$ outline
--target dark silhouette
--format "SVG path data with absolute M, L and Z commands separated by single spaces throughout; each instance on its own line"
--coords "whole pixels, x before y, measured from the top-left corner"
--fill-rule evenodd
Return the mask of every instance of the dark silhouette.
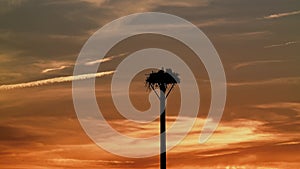
M 179 83 L 180 82 L 179 75 L 176 73 L 172 72 L 172 70 L 167 68 L 165 72 L 163 68 L 157 72 L 154 72 L 150 73 L 146 79 L 146 85 L 150 90 L 154 90 L 158 98 L 160 99 L 160 113 L 161 111 L 160 118 L 160 168 L 162 169 L 166 169 L 166 132 L 165 134 L 166 126 L 166 125 L 165 103 L 166 99 L 173 88 L 175 84 Z M 155 89 L 160 89 L 160 96 L 155 90 Z M 169 91 L 166 93 L 167 89 Z

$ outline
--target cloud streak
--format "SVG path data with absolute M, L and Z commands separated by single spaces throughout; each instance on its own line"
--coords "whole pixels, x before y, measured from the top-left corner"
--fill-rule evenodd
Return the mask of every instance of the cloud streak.
M 272 34 L 271 32 L 267 31 L 256 31 L 252 32 L 248 32 L 236 33 L 224 34 L 220 36 L 223 37 L 228 38 L 239 39 L 248 39 L 246 40 L 253 39 L 262 38 L 271 34 Z
M 86 61 L 85 65 L 93 65 L 98 63 L 102 63 L 110 61 L 116 58 L 118 58 L 126 55 L 128 53 L 123 53 L 116 55 L 101 59 L 87 62 Z
M 41 72 L 43 73 L 47 73 L 53 71 L 60 70 L 70 67 L 68 66 L 63 66 L 65 65 L 59 67 L 53 68 L 51 68 L 45 69 Z
M 275 63 L 279 63 L 283 61 L 281 60 L 263 60 L 259 61 L 253 61 L 241 63 L 237 64 L 233 66 L 233 70 L 236 70 L 244 67 L 256 65 L 261 64 Z
M 83 80 L 93 78 L 100 77 L 113 74 L 116 71 L 104 71 L 106 72 L 102 72 L 96 73 L 86 74 L 74 76 L 70 76 L 58 77 L 47 79 L 35 81 L 23 83 L 13 84 L 6 85 L 2 85 L 0 86 L 0 90 L 9 90 L 21 88 L 26 88 L 39 86 L 44 85 L 57 83 L 68 82 L 75 80 Z
M 9 119 L 4 123 L 2 123 L 2 131 L 3 138 L 11 138 L 8 140 L 0 140 L 0 142 L 7 146 L 4 150 L 6 154 L 2 154 L 3 168 L 19 168 L 35 168 L 32 165 L 54 168 L 53 166 L 61 168 L 69 168 L 77 166 L 81 168 L 104 168 L 111 169 L 142 168 L 153 169 L 158 167 L 157 158 L 131 159 L 114 156 L 106 152 L 89 140 L 85 133 L 81 129 L 76 118 L 63 117 L 44 117 L 28 116 L 23 118 L 13 119 Z M 275 162 L 290 159 L 297 161 L 296 156 L 299 145 L 299 134 L 288 134 L 273 132 L 267 122 L 243 119 L 236 119 L 233 121 L 225 121 L 221 122 L 217 130 L 211 138 L 204 144 L 200 145 L 198 141 L 199 135 L 205 119 L 198 117 L 195 121 L 195 125 L 184 140 L 173 149 L 168 152 L 168 160 L 174 169 L 183 168 L 181 165 L 188 169 L 199 168 L 219 168 L 214 165 L 220 166 L 227 165 L 237 165 L 242 166 L 269 161 Z M 158 120 L 145 124 L 138 124 L 128 120 L 118 119 L 120 120 L 108 120 L 109 124 L 115 129 L 121 133 L 130 137 L 150 137 L 159 133 L 159 122 Z M 98 130 L 103 131 L 99 136 L 105 141 L 113 146 L 113 136 L 104 130 L 100 122 Z M 185 126 L 190 119 L 188 117 L 179 120 L 177 116 L 167 116 L 167 126 L 171 126 L 174 120 L 178 120 L 180 126 Z M 140 142 L 134 142 L 130 144 L 136 144 L 136 151 L 140 151 L 147 148 L 150 151 L 154 149 L 159 150 L 159 144 L 156 143 L 138 146 Z M 184 130 L 180 127 L 176 132 L 172 133 L 168 132 L 168 142 L 172 141 L 175 136 L 183 134 Z M 16 136 L 16 132 L 6 132 L 8 128 L 12 128 L 20 134 Z M 124 146 L 124 140 L 117 140 L 119 146 Z M 24 159 L 24 163 L 14 163 L 18 159 Z M 276 154 L 278 156 L 266 157 L 266 154 Z M 19 144 L 24 142 L 24 138 L 27 138 L 27 144 Z M 256 168 L 247 166 L 244 168 Z M 252 158 L 252 156 L 257 156 L 257 158 Z M 44 127 L 42 124 L 48 124 Z
M 262 85 L 280 85 L 285 84 L 283 85 L 292 84 L 300 84 L 300 77 L 285 77 L 283 78 L 277 78 L 265 80 L 258 81 L 242 82 L 230 82 L 226 84 L 231 87 L 245 86 Z
M 292 41 L 288 42 L 279 44 L 267 45 L 269 46 L 264 46 L 264 48 L 270 48 L 277 47 L 288 46 L 298 43 L 297 41 Z
M 259 121 L 241 119 L 237 119 L 232 122 L 224 122 L 220 124 L 218 128 L 210 139 L 199 147 L 199 136 L 200 132 L 206 132 L 201 130 L 204 123 L 205 119 L 201 118 L 196 118 L 195 121 L 194 126 L 185 139 L 180 142 L 177 146 L 180 149 L 173 149 L 171 154 L 183 152 L 184 151 L 189 152 L 196 151 L 201 152 L 205 152 L 209 150 L 214 150 L 222 148 L 229 148 L 228 145 L 231 144 L 240 144 L 240 143 L 264 141 L 268 138 L 278 139 L 277 136 L 267 132 L 263 132 L 262 129 L 264 129 L 264 123 Z M 110 122 L 111 126 L 121 133 L 132 137 L 147 138 L 156 135 L 159 130 L 159 125 L 157 120 L 152 123 L 144 125 L 138 125 L 127 120 L 115 120 Z M 167 133 L 168 141 L 170 143 L 176 143 L 176 140 L 179 135 L 184 135 L 185 131 L 184 129 L 190 119 L 188 116 L 186 119 L 182 119 L 177 122 L 179 127 L 177 131 L 170 132 L 170 129 Z M 99 136 L 99 138 L 105 138 L 101 143 L 113 146 L 118 145 L 123 145 L 128 142 L 126 140 L 118 139 L 117 142 L 111 142 L 114 136 L 112 134 L 103 132 Z M 135 141 L 136 151 L 131 152 L 129 153 L 134 153 L 141 150 L 149 152 L 159 149 L 159 144 L 154 141 L 153 144 L 142 145 L 143 141 L 139 141 Z M 169 115 L 167 118 L 167 126 L 171 126 L 172 122 L 177 118 Z M 90 124 L 95 122 L 90 119 Z M 215 153 L 211 154 L 212 157 Z M 128 151 L 127 149 L 122 151 Z M 98 128 L 101 129 L 101 126 Z
M 281 13 L 269 15 L 264 17 L 264 19 L 274 19 L 288 16 L 300 14 L 300 11 L 293 11 L 291 12 Z
M 266 109 L 288 109 L 298 112 L 300 112 L 300 103 L 298 102 L 278 102 L 278 103 L 262 104 L 254 106 L 255 108 Z

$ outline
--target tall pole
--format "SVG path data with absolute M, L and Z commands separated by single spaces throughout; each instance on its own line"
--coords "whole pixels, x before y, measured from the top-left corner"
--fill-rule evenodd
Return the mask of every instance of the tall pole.
M 166 169 L 166 131 L 165 133 L 166 127 L 166 118 L 165 109 L 165 105 L 166 95 L 165 97 L 166 88 L 165 84 L 160 84 L 160 119 L 160 169 Z
M 166 119 L 166 115 L 165 111 L 166 107 L 166 99 L 170 93 L 173 88 L 175 84 L 180 83 L 180 80 L 178 76 L 179 74 L 174 72 L 173 73 L 171 69 L 167 69 L 165 72 L 163 68 L 157 72 L 154 72 L 150 73 L 146 80 L 146 84 L 148 88 L 153 90 L 159 99 L 160 101 L 160 169 L 166 169 Z M 158 86 L 160 90 L 160 95 L 158 95 L 158 94 L 155 90 Z M 169 87 L 171 86 L 168 91 L 166 94 L 166 92 L 168 87 Z

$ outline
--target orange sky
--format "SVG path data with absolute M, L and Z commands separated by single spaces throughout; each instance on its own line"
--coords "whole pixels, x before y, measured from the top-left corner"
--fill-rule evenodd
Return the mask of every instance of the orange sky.
M 201 96 L 199 113 L 193 128 L 182 142 L 168 152 L 167 168 L 178 169 L 210 168 L 231 169 L 300 169 L 300 127 L 300 104 L 299 33 L 300 2 L 296 0 L 288 0 L 284 1 L 268 0 L 239 1 L 235 0 L 171 1 L 153 0 L 137 1 L 105 0 L 43 1 L 13 0 L 15 1 L 0 1 L 0 139 L 0 169 L 34 169 L 103 168 L 112 169 L 143 168 L 152 169 L 159 168 L 159 157 L 137 158 L 127 158 L 111 154 L 97 146 L 84 132 L 77 119 L 72 100 L 72 79 L 81 80 L 96 75 L 96 95 L 100 108 L 110 125 L 120 132 L 132 137 L 142 138 L 156 135 L 159 131 L 158 120 L 145 124 L 138 124 L 124 119 L 114 107 L 111 96 L 110 82 L 115 69 L 121 61 L 133 52 L 146 48 L 160 48 L 168 50 L 181 57 L 191 68 L 196 78 Z M 144 35 L 132 37 L 121 42 L 111 49 L 104 60 L 89 61 L 85 64 L 90 65 L 101 62 L 101 67 L 97 74 L 72 77 L 75 61 L 85 41 L 98 29 L 105 24 L 124 15 L 148 11 L 163 12 L 173 14 L 183 18 L 198 26 L 209 38 L 218 52 L 223 63 L 227 80 L 227 98 L 225 110 L 221 122 L 212 137 L 205 144 L 199 144 L 199 136 L 210 105 L 210 85 L 207 73 L 201 61 L 194 59 L 196 55 L 180 42 L 171 38 L 154 35 Z M 146 70 L 138 74 L 131 83 L 130 94 L 132 104 L 139 110 L 146 110 L 150 107 L 149 96 L 144 84 Z M 168 99 L 167 114 L 168 127 L 172 124 L 177 117 L 180 106 L 180 91 L 176 86 Z M 136 146 L 136 151 L 158 149 L 158 142 L 151 145 Z M 169 141 L 184 131 L 169 133 L 167 137 Z M 109 142 L 112 137 L 109 133 L 103 133 L 103 138 Z M 179 125 L 187 125 L 184 120 Z M 122 146 L 122 139 L 118 142 Z

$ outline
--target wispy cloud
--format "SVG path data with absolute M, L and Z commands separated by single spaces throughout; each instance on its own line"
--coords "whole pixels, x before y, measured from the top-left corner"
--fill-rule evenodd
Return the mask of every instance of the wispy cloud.
M 288 42 L 279 44 L 267 45 L 269 46 L 264 46 L 264 48 L 271 48 L 276 47 L 287 46 L 292 45 L 298 43 L 297 41 L 292 41 Z
M 262 104 L 257 105 L 253 106 L 256 108 L 265 109 L 288 109 L 298 112 L 300 112 L 300 103 L 298 102 L 278 102 L 278 103 Z
M 48 60 L 40 60 L 33 64 L 33 65 L 37 67 L 41 70 L 40 72 L 44 74 L 47 73 L 56 71 L 65 69 L 70 67 L 74 65 L 74 63 L 70 61 L 51 60 L 50 61 Z
M 91 165 L 95 164 L 95 165 L 100 163 L 101 164 L 112 164 L 110 165 L 117 164 L 131 164 L 135 162 L 133 161 L 125 161 L 109 160 L 98 160 L 82 159 L 66 158 L 55 158 L 53 159 L 49 159 L 49 161 L 55 163 L 55 164 L 72 165 L 81 164 Z
M 233 69 L 236 70 L 243 67 L 251 66 L 260 64 L 275 63 L 279 63 L 283 61 L 281 60 L 263 60 L 259 61 L 253 61 L 241 63 L 239 63 L 233 66 Z
M 107 72 L 102 72 L 96 73 L 79 75 L 75 76 L 70 76 L 58 77 L 47 79 L 35 81 L 23 83 L 13 84 L 6 85 L 2 85 L 0 86 L 0 90 L 8 90 L 22 88 L 32 87 L 44 85 L 56 83 L 69 82 L 75 80 L 81 80 L 93 78 L 100 77 L 112 74 L 116 71 L 105 71 Z
M 272 14 L 264 17 L 264 19 L 274 19 L 288 16 L 300 14 L 300 11 L 294 11 L 290 12 L 282 13 Z
M 250 32 L 234 33 L 220 35 L 225 38 L 241 39 L 255 39 L 264 37 L 271 34 L 271 32 L 267 31 L 253 31 L 255 32 Z
M 199 136 L 202 127 L 204 123 L 205 119 L 201 118 L 197 118 L 192 129 L 189 133 L 189 135 L 177 146 L 181 149 L 174 149 L 171 154 L 186 151 L 186 152 L 191 151 L 205 152 L 209 150 L 215 150 L 221 148 L 228 148 L 228 144 L 238 144 L 240 143 L 261 141 L 272 138 L 277 138 L 277 135 L 273 135 L 272 133 L 260 132 L 264 127 L 264 123 L 259 121 L 248 120 L 242 119 L 237 119 L 233 122 L 224 122 L 220 124 L 217 130 L 207 142 L 202 144 L 204 145 L 199 147 Z M 118 131 L 122 133 L 131 137 L 147 138 L 156 135 L 159 128 L 158 121 L 148 124 L 138 125 L 127 120 L 115 120 L 110 122 L 111 126 L 115 127 Z M 186 126 L 190 118 L 186 117 L 188 118 L 177 121 L 177 125 L 183 127 L 178 127 L 178 130 L 174 131 L 169 130 L 167 134 L 169 144 L 174 144 L 179 136 L 184 134 Z M 137 151 L 142 149 L 148 152 L 153 152 L 159 149 L 159 145 L 154 139 L 152 144 L 144 145 L 142 140 L 135 140 L 136 151 L 126 153 L 134 154 Z M 103 143 L 107 141 L 107 145 L 111 144 L 114 148 L 114 144 L 121 145 L 128 142 L 119 138 L 117 143 L 110 142 L 111 138 L 115 136 L 108 133 L 102 132 L 100 137 L 104 138 Z M 167 126 L 171 126 L 176 117 L 172 117 L 168 116 L 167 119 Z M 90 124 L 95 123 L 92 119 L 89 119 Z M 124 149 L 118 151 L 129 151 Z
M 157 158 L 135 159 L 131 159 L 114 156 L 106 152 L 90 141 L 78 125 L 77 118 L 67 119 L 59 117 L 38 117 L 34 116 L 16 119 L 10 119 L 8 125 L 14 124 L 14 128 L 20 129 L 21 133 L 34 133 L 38 136 L 43 136 L 42 138 L 45 143 L 39 143 L 39 137 L 34 137 L 30 140 L 33 144 L 26 145 L 21 145 L 22 148 L 15 146 L 18 141 L 15 137 L 9 141 L 7 150 L 3 151 L 2 159 L 7 163 L 3 163 L 4 168 L 16 168 L 15 164 L 20 168 L 38 168 L 31 165 L 43 166 L 46 161 L 47 167 L 54 168 L 58 166 L 61 168 L 70 168 L 76 166 L 87 168 L 105 168 L 109 169 L 126 168 L 142 168 L 153 169 L 158 167 Z M 272 161 L 275 162 L 288 159 L 295 159 L 292 161 L 298 161 L 294 158 L 297 153 L 297 149 L 299 134 L 290 135 L 280 134 L 269 129 L 266 122 L 243 119 L 236 119 L 233 121 L 225 121 L 221 122 L 217 130 L 208 142 L 200 146 L 198 140 L 200 131 L 205 119 L 201 118 L 197 118 L 193 128 L 182 142 L 173 149 L 168 152 L 168 159 L 171 165 L 170 168 L 185 168 L 190 169 L 197 168 L 227 168 L 222 165 L 238 165 L 243 166 L 235 168 L 257 168 L 253 166 L 246 166 L 249 164 L 262 162 L 270 160 L 270 158 L 265 158 L 267 154 L 272 154 L 276 151 L 277 156 L 272 156 Z M 154 121 L 147 124 L 137 124 L 128 120 L 109 120 L 110 125 L 121 133 L 128 136 L 144 138 L 159 134 L 159 121 Z M 129 144 L 137 144 L 135 152 L 147 149 L 158 149 L 159 144 L 140 144 L 140 142 L 126 143 Z M 113 136 L 104 131 L 99 123 L 99 130 L 103 132 L 103 141 L 113 145 Z M 172 133 L 168 133 L 168 142 L 173 140 L 173 138 L 184 133 L 183 128 L 178 128 L 179 130 Z M 12 163 L 18 159 L 25 159 L 31 163 L 27 166 L 19 167 L 24 164 L 18 164 Z M 167 124 L 172 126 L 172 122 L 178 117 L 174 116 L 167 116 Z M 178 122 L 182 126 L 187 125 L 188 118 Z M 124 140 L 120 139 L 116 147 L 124 145 Z M 11 133 L 3 132 L 4 136 L 16 133 Z M 49 139 L 51 144 L 46 144 Z M 41 124 L 47 124 L 47 126 L 41 126 Z M 285 168 L 293 169 L 290 166 Z M 278 143 L 284 144 L 286 145 L 278 145 Z M 58 137 L 62 139 L 54 139 Z M 286 157 L 287 153 L 290 156 Z M 184 164 L 185 167 L 180 166 Z
M 241 82 L 228 82 L 227 85 L 231 87 L 245 86 L 262 85 L 272 85 L 293 84 L 300 84 L 300 77 L 286 77 L 282 78 L 277 78 L 265 80 L 257 81 Z
M 230 24 L 240 24 L 246 22 L 242 20 L 231 20 L 224 18 L 221 18 L 217 19 L 211 19 L 207 21 L 202 21 L 195 25 L 201 28 L 202 27 L 207 27 L 216 26 Z
M 70 67 L 68 66 L 60 66 L 58 67 L 45 69 L 41 72 L 43 73 L 47 73 L 53 71 L 60 70 Z
M 116 55 L 107 57 L 102 59 L 91 61 L 85 63 L 85 65 L 93 65 L 94 64 L 107 62 L 113 60 L 113 59 L 121 57 L 126 55 L 128 53 L 123 53 Z

